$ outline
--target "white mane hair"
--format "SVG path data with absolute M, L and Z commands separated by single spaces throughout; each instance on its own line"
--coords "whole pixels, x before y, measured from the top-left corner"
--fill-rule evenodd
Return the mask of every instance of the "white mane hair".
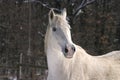
M 114 51 L 104 55 L 100 56 L 92 56 L 87 53 L 84 49 L 77 45 L 72 42 L 70 31 L 69 29 L 70 27 L 66 19 L 66 10 L 62 10 L 64 11 L 60 14 L 55 14 L 53 8 L 49 13 L 49 23 L 48 25 L 46 34 L 45 39 L 45 52 L 47 57 L 48 69 L 48 75 L 47 80 L 120 80 L 120 51 Z M 72 44 L 72 49 L 71 47 Z M 58 29 L 58 33 L 57 31 Z M 67 44 L 67 48 L 66 46 Z M 75 46 L 75 50 L 74 48 Z

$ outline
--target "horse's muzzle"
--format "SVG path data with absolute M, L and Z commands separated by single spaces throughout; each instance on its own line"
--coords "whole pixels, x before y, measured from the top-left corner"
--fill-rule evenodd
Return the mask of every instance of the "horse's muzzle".
M 66 44 L 65 47 L 64 51 L 65 53 L 64 54 L 66 58 L 72 58 L 76 50 L 74 45 Z

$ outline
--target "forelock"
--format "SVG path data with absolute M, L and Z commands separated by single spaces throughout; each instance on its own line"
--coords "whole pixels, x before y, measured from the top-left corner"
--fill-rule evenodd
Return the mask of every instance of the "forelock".
M 70 25 L 69 25 L 67 20 L 61 17 L 63 16 L 60 15 L 56 15 L 55 18 L 55 23 L 56 23 L 62 26 L 63 27 L 68 27 L 70 29 L 71 28 Z

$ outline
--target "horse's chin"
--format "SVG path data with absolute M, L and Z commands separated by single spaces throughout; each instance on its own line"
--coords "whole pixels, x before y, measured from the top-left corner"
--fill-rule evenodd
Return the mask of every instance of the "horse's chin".
M 72 54 L 68 54 L 64 53 L 65 58 L 66 58 L 70 59 L 74 57 L 73 56 Z
M 73 58 L 73 56 L 64 56 L 69 59 Z

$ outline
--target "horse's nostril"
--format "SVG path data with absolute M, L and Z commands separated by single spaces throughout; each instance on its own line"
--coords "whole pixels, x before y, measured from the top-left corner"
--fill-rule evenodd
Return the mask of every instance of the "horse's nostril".
M 65 49 L 65 53 L 68 53 L 68 49 L 66 47 Z
M 75 47 L 73 45 L 72 49 L 75 53 Z

